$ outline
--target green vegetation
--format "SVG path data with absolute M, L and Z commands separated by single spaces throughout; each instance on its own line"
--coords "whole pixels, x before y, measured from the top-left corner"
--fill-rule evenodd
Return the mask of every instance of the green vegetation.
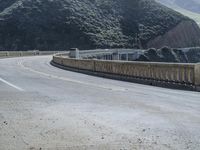
M 196 21 L 199 26 L 200 26 L 200 14 L 189 11 L 181 8 L 177 8 L 176 10 L 186 16 L 187 16 L 192 19 Z
M 157 3 L 153 0 L 5 0 L 0 0 L 0 50 L 25 50 L 29 49 L 52 50 L 64 50 L 73 47 L 78 47 L 79 49 L 98 48 L 106 48 L 117 47 L 128 48 L 133 46 L 137 34 L 142 34 L 138 26 L 143 25 L 142 37 L 141 41 L 144 48 L 148 41 L 160 35 L 162 35 L 173 28 L 181 22 L 185 20 L 190 20 L 189 18 L 184 16 L 179 13 Z
M 155 0 L 177 11 L 184 15 L 189 17 L 197 22 L 198 25 L 200 25 L 200 1 L 198 0 Z

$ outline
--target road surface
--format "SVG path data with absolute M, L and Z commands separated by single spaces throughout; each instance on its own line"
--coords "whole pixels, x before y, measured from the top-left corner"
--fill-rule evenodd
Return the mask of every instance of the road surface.
M 38 56 L 34 57 L 27 57 L 3 59 L 0 60 L 0 150 L 97 150 L 192 150 L 200 150 L 200 93 L 196 92 L 167 89 L 101 78 L 58 69 L 50 65 L 51 56 Z

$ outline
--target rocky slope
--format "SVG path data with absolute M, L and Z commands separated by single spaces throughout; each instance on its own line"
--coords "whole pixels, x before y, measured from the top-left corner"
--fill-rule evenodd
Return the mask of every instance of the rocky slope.
M 77 47 L 80 49 L 85 49 L 119 47 L 127 48 L 128 47 L 133 47 L 137 34 L 141 34 L 141 43 L 143 47 L 161 47 L 165 45 L 176 47 L 195 46 L 199 45 L 200 29 L 196 26 L 195 22 L 184 16 L 166 7 L 159 4 L 153 0 L 5 0 L 0 0 L 0 50 L 26 50 L 30 49 L 51 50 L 64 50 L 73 47 Z

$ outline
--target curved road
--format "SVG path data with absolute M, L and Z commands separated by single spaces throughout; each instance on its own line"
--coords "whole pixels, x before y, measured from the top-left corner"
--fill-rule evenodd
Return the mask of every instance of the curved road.
M 82 149 L 91 150 L 168 150 L 199 150 L 200 146 L 200 93 L 196 92 L 175 90 L 149 86 L 119 81 L 101 78 L 58 69 L 50 65 L 51 56 L 39 56 L 35 57 L 29 57 L 2 59 L 0 61 L 0 150 L 78 150 Z

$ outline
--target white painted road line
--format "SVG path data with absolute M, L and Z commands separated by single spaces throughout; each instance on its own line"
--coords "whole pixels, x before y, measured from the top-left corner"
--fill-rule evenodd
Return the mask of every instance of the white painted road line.
M 0 81 L 18 90 L 22 92 L 25 91 L 25 90 L 7 81 L 1 78 L 0 77 Z
M 43 72 L 38 71 L 29 67 L 25 66 L 21 60 L 19 63 L 18 61 L 18 65 L 19 65 L 24 69 L 29 70 L 31 72 L 45 76 L 49 78 L 52 78 L 64 81 L 71 82 L 84 85 L 91 86 L 99 88 L 101 88 L 115 91 L 119 91 L 123 92 L 128 90 L 126 89 L 121 87 L 109 85 L 105 86 L 106 85 L 101 85 L 92 83 L 84 82 L 85 81 L 75 80 L 70 78 L 62 77 L 50 74 Z

